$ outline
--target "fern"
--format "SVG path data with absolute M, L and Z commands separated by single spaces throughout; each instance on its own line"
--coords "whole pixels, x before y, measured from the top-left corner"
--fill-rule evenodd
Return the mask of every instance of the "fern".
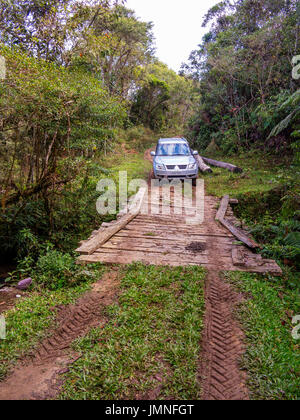
M 273 128 L 268 138 L 269 139 L 272 137 L 279 135 L 280 133 L 290 126 L 291 123 L 300 116 L 300 89 L 293 94 L 280 106 L 279 110 L 284 110 L 289 107 L 297 107 L 289 114 L 278 124 Z
M 300 232 L 292 232 L 294 233 L 290 233 L 285 239 L 285 241 L 284 241 L 287 246 L 290 246 L 295 248 L 299 250 L 300 252 Z

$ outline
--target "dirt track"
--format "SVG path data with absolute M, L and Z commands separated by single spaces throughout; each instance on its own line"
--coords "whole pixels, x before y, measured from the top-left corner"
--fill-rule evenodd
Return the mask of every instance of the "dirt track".
M 117 293 L 119 284 L 118 271 L 108 271 L 98 283 L 94 285 L 93 290 L 80 298 L 76 304 L 65 307 L 58 308 L 58 327 L 53 331 L 49 332 L 49 336 L 32 355 L 20 361 L 13 373 L 4 382 L 0 383 L 0 400 L 38 400 L 54 398 L 59 391 L 62 381 L 60 375 L 66 372 L 68 366 L 81 356 L 71 350 L 71 345 L 74 340 L 87 334 L 91 328 L 98 326 L 104 326 L 107 321 L 103 313 L 103 309 L 107 306 L 112 304 L 117 298 Z

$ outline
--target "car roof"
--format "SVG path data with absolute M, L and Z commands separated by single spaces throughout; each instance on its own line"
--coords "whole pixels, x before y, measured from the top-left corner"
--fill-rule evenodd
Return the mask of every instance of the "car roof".
M 163 138 L 165 139 L 161 139 L 157 142 L 160 144 L 172 144 L 177 143 L 182 144 L 186 144 L 188 143 L 186 139 L 182 138 Z

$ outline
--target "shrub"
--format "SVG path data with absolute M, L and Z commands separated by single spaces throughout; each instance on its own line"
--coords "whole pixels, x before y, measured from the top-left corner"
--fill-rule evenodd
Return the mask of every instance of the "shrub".
M 83 271 L 82 267 L 77 266 L 73 257 L 69 254 L 65 254 L 55 250 L 51 250 L 45 255 L 40 257 L 37 262 L 34 275 L 34 283 L 52 290 L 57 290 L 66 287 L 74 286 L 92 276 L 91 272 Z

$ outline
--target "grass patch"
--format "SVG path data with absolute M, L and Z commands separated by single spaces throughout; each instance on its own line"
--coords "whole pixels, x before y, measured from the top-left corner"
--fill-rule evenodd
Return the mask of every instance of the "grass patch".
M 280 161 L 276 158 L 269 156 L 263 156 L 248 154 L 249 155 L 238 157 L 217 157 L 217 159 L 231 163 L 243 168 L 244 172 L 241 174 L 234 174 L 226 170 L 212 167 L 214 174 L 208 174 L 203 176 L 205 180 L 207 194 L 214 195 L 220 197 L 228 194 L 232 196 L 236 196 L 242 194 L 254 192 L 261 193 L 272 190 L 276 187 L 294 180 L 296 176 L 300 177 L 300 169 L 296 167 L 290 166 L 289 162 L 284 162 Z
M 64 288 L 54 291 L 47 290 L 37 291 L 33 291 L 29 296 L 18 301 L 15 307 L 3 314 L 6 320 L 6 326 L 7 336 L 6 340 L 0 340 L 0 381 L 2 381 L 18 359 L 24 356 L 35 349 L 39 343 L 43 340 L 55 325 L 56 315 L 57 314 L 56 307 L 60 305 L 66 305 L 74 303 L 82 294 L 90 290 L 92 284 L 104 274 L 105 266 L 95 265 L 88 268 L 94 275 L 86 278 L 86 281 L 71 288 Z
M 84 399 L 88 400 L 135 399 L 143 396 L 154 390 L 159 389 L 157 399 L 173 398 L 179 400 L 200 398 L 200 390 L 197 381 L 197 372 L 200 350 L 199 346 L 203 324 L 204 302 L 204 284 L 205 270 L 200 267 L 173 268 L 148 266 L 134 264 L 125 268 L 121 286 L 121 293 L 118 305 L 111 306 L 107 311 L 109 321 L 104 329 L 95 329 L 86 337 L 77 341 L 75 347 L 84 357 L 74 364 L 67 376 L 61 399 Z
M 134 179 L 140 179 L 147 180 L 150 171 L 152 166 L 150 161 L 144 159 L 144 153 L 137 153 L 133 154 L 125 153 L 119 153 L 108 156 L 105 160 L 103 164 L 105 167 L 109 168 L 110 176 L 114 179 L 117 185 L 119 184 L 119 171 L 127 171 L 128 182 Z
M 248 384 L 253 399 L 268 400 L 296 400 L 300 398 L 300 343 L 292 338 L 293 327 L 292 322 L 292 317 L 300 313 L 299 289 L 289 290 L 277 279 L 270 276 L 267 278 L 253 274 L 236 272 L 226 274 L 227 279 L 240 291 L 247 294 L 249 298 L 241 304 L 238 310 L 238 317 L 242 324 L 246 335 L 247 350 L 242 362 L 243 367 L 248 371 Z

